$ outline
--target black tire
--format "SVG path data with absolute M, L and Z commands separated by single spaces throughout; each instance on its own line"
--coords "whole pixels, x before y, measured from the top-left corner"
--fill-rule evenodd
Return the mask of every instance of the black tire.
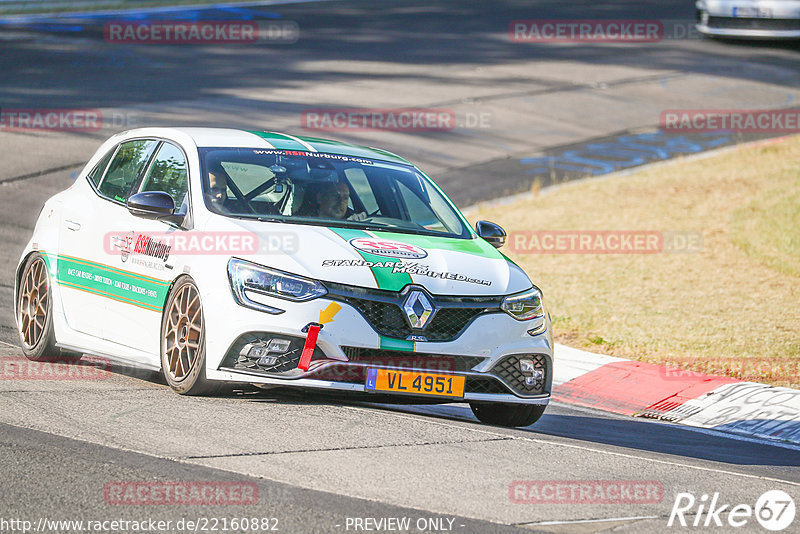
M 491 425 L 507 427 L 525 427 L 533 424 L 538 421 L 544 412 L 546 405 L 500 404 L 469 403 L 473 413 L 482 423 Z
M 52 295 L 49 271 L 42 255 L 38 253 L 34 253 L 29 256 L 24 265 L 18 285 L 18 292 L 16 296 L 16 323 L 22 349 L 25 356 L 31 361 L 72 363 L 78 361 L 83 356 L 79 353 L 59 349 L 56 345 L 57 341 L 54 333 Z
M 205 371 L 205 332 L 202 305 L 197 287 L 189 276 L 182 276 L 175 283 L 167 299 L 162 318 L 160 347 L 162 373 L 168 385 L 176 392 L 182 395 L 211 395 L 221 390 L 224 383 L 208 380 Z

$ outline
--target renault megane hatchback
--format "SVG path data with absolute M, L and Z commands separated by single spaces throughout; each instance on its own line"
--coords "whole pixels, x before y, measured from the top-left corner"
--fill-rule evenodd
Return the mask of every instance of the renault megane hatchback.
M 162 372 L 168 384 L 179 394 L 206 394 L 227 383 L 301 387 L 309 391 L 333 390 L 381 401 L 418 403 L 467 402 L 483 423 L 524 427 L 538 420 L 549 401 L 554 353 L 550 323 L 540 291 L 520 268 L 498 251 L 506 239 L 500 226 L 481 220 L 473 230 L 459 211 L 430 178 L 406 160 L 382 150 L 278 133 L 227 129 L 144 128 L 117 134 L 102 145 L 70 188 L 48 199 L 19 263 L 16 279 L 15 313 L 24 353 L 33 360 L 100 355 L 122 363 Z

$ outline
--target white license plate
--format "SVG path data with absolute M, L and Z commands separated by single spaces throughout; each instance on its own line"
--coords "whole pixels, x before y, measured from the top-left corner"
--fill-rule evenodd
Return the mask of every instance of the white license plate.
M 773 14 L 771 8 L 749 7 L 733 7 L 733 17 L 738 18 L 772 18 Z

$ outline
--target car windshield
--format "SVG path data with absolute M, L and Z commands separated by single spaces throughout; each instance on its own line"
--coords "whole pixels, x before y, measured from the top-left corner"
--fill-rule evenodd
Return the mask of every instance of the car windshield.
M 310 152 L 266 149 L 206 148 L 200 151 L 203 168 L 203 187 L 206 204 L 211 211 L 225 216 L 319 225 L 470 238 L 470 232 L 457 212 L 448 201 L 428 179 L 413 167 L 356 157 Z

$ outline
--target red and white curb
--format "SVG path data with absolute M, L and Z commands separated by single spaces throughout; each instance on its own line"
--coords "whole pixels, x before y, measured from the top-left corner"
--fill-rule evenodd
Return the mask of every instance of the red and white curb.
M 685 425 L 728 432 L 745 436 L 800 444 L 800 390 L 743 381 L 728 377 L 704 374 L 592 353 L 556 344 L 552 400 L 598 409 L 620 414 L 657 419 Z

